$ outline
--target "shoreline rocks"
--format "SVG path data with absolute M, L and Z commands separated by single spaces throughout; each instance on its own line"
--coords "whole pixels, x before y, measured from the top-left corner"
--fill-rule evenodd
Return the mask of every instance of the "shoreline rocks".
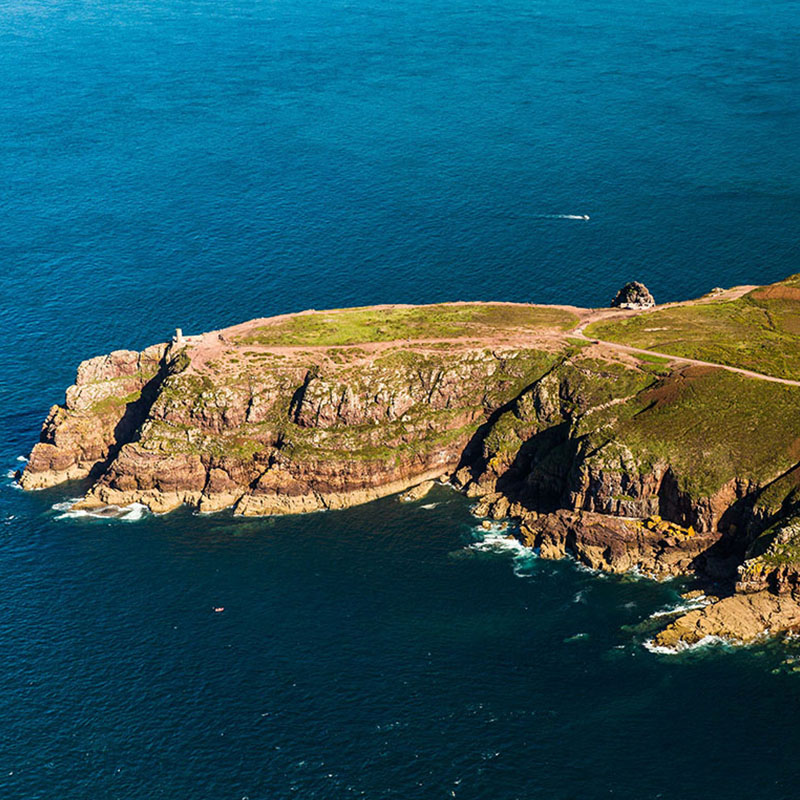
M 793 630 L 800 622 L 800 526 L 788 518 L 797 485 L 795 445 L 779 426 L 773 426 L 768 459 L 757 459 L 739 432 L 757 429 L 760 442 L 768 434 L 761 423 L 765 398 L 782 410 L 781 426 L 790 426 L 800 391 L 726 372 L 661 365 L 593 343 L 577 346 L 563 327 L 514 340 L 471 337 L 432 341 L 407 339 L 342 346 L 266 346 L 231 330 L 134 351 L 119 351 L 83 362 L 63 404 L 52 407 L 19 481 L 24 489 L 39 489 L 72 479 L 88 480 L 88 490 L 75 508 L 142 504 L 160 514 L 186 503 L 207 514 L 229 508 L 244 516 L 299 513 L 348 507 L 402 492 L 401 501 L 418 501 L 443 477 L 476 501 L 475 514 L 493 521 L 519 520 L 519 538 L 546 558 L 574 557 L 589 568 L 615 573 L 634 572 L 659 579 L 688 574 L 737 589 L 734 595 L 675 620 L 663 634 L 664 647 L 717 635 L 749 640 L 760 631 Z M 645 307 L 653 299 L 644 287 L 633 286 L 618 301 Z M 703 432 L 712 423 L 721 441 L 711 441 Z

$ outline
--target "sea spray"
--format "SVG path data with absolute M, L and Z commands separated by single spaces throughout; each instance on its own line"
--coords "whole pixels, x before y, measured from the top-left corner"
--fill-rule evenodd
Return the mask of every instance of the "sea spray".
M 708 648 L 720 646 L 729 647 L 737 645 L 737 642 L 717 636 L 707 635 L 696 642 L 690 644 L 682 641 L 671 647 L 655 644 L 653 639 L 648 639 L 643 642 L 643 646 L 651 653 L 662 655 L 674 655 L 708 649 Z
M 74 504 L 81 498 L 72 498 L 72 499 L 54 504 L 51 509 L 60 513 L 56 515 L 55 519 L 90 519 L 117 520 L 129 522 L 141 520 L 149 511 L 145 505 L 136 502 L 125 506 L 108 505 L 98 509 L 73 509 Z

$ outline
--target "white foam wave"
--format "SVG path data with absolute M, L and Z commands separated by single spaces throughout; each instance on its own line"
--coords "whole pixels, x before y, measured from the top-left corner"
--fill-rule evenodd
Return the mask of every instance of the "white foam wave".
M 722 637 L 711 635 L 707 635 L 696 642 L 691 644 L 684 642 L 680 642 L 673 647 L 661 646 L 654 643 L 652 639 L 647 640 L 643 643 L 645 648 L 652 653 L 664 655 L 674 655 L 687 652 L 720 645 L 730 645 L 734 643 Z
M 679 614 L 694 610 L 700 609 L 710 604 L 710 601 L 704 595 L 691 601 L 666 607 L 651 614 L 649 618 L 657 618 Z
M 133 503 L 121 509 L 126 512 L 119 517 L 119 518 L 126 521 L 136 521 L 141 519 L 150 511 L 145 505 L 138 503 Z
M 532 551 L 517 539 L 509 534 L 504 530 L 496 530 L 491 529 L 487 530 L 480 528 L 478 531 L 483 534 L 482 538 L 469 546 L 469 549 L 481 552 L 510 552 L 516 555 L 530 555 Z
M 533 562 L 537 560 L 538 554 L 535 549 L 526 546 L 508 532 L 507 523 L 495 523 L 486 529 L 482 526 L 473 529 L 475 535 L 480 538 L 465 549 L 469 551 L 484 553 L 510 554 L 512 558 L 513 572 L 518 577 L 525 578 L 530 577 Z
M 55 519 L 78 519 L 83 518 L 106 519 L 113 519 L 130 522 L 142 519 L 149 509 L 144 505 L 136 502 L 123 507 L 112 505 L 105 506 L 95 509 L 74 509 L 73 505 L 81 498 L 73 498 L 69 500 L 52 505 L 53 510 L 61 512 Z
M 573 635 L 567 637 L 563 639 L 563 643 L 569 643 L 573 642 L 586 640 L 590 638 L 590 634 L 585 632 L 580 632 Z
M 14 468 L 6 470 L 5 476 L 8 481 L 7 485 L 15 489 L 21 490 L 22 488 L 17 478 L 17 475 L 20 469 Z M 28 462 L 26 458 L 19 456 L 16 461 Z
M 598 569 L 590 567 L 587 565 L 580 562 L 572 558 L 572 562 L 578 571 L 588 573 L 599 579 L 604 579 L 608 577 L 608 574 Z

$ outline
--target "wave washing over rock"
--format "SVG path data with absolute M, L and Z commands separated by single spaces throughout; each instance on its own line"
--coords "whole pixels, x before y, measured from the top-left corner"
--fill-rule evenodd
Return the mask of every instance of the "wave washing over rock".
M 83 362 L 63 404 L 52 407 L 19 481 L 24 489 L 39 489 L 76 479 L 85 481 L 86 493 L 64 512 L 137 517 L 145 508 L 162 514 L 186 503 L 205 513 L 230 508 L 242 515 L 287 514 L 350 506 L 402 491 L 409 502 L 422 499 L 436 478 L 447 481 L 477 500 L 476 514 L 496 520 L 512 517 L 519 523 L 518 543 L 546 558 L 572 556 L 587 567 L 608 572 L 637 572 L 657 579 L 690 574 L 724 596 L 717 602 L 688 610 L 653 638 L 652 647 L 672 650 L 721 637 L 737 641 L 800 628 L 800 524 L 794 518 L 800 483 L 800 362 L 793 318 L 800 306 L 800 277 L 766 287 L 742 287 L 663 307 L 596 310 L 502 303 L 394 306 L 305 313 L 255 321 L 194 337 L 183 337 L 136 352 L 121 350 Z

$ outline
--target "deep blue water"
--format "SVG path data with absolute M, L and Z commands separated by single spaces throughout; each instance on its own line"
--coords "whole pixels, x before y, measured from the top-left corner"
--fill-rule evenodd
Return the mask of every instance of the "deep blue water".
M 480 298 L 603 305 L 626 279 L 643 279 L 660 301 L 682 298 L 719 286 L 772 281 L 800 269 L 800 3 L 708 0 L 432 2 L 375 0 L 6 2 L 0 4 L 0 458 L 4 475 L 30 447 L 49 405 L 60 400 L 82 357 L 163 340 L 178 324 L 190 333 L 284 311 L 358 304 Z M 775 645 L 670 658 L 648 653 L 633 626 L 677 599 L 677 587 L 594 576 L 573 567 L 469 549 L 476 535 L 466 500 L 445 492 L 409 508 L 391 499 L 345 512 L 255 522 L 180 513 L 136 522 L 60 519 L 53 509 L 73 488 L 25 495 L 4 478 L 0 495 L 0 794 L 3 798 L 486 798 L 797 798 L 800 678 L 781 667 L 788 651 Z M 587 213 L 589 222 L 552 217 Z

